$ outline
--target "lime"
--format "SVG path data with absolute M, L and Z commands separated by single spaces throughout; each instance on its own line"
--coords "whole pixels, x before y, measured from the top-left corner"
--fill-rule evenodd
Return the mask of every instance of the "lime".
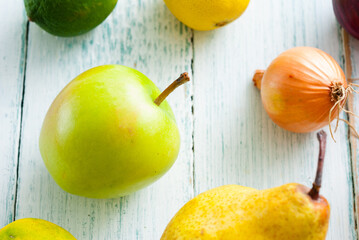
M 54 35 L 66 37 L 79 35 L 87 32 L 94 28 L 105 20 L 106 18 L 112 11 L 116 5 L 117 0 L 24 0 L 27 14 L 30 20 L 34 22 L 46 31 Z

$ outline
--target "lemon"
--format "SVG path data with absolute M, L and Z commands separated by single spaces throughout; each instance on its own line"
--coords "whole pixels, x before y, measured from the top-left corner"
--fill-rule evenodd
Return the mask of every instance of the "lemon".
M 77 240 L 69 232 L 62 228 L 52 223 L 45 220 L 30 218 L 24 218 L 26 219 L 21 219 L 13 222 L 9 224 L 0 230 L 0 239 L 3 240 Z
M 54 35 L 65 37 L 80 35 L 89 31 L 104 21 L 114 8 L 116 6 L 117 0 L 24 0 L 26 10 L 29 20 L 34 22 L 46 31 Z
M 194 29 L 203 31 L 215 29 L 223 26 L 231 22 L 240 17 L 247 7 L 250 0 L 164 0 L 167 6 L 174 15 L 182 22 L 186 25 Z

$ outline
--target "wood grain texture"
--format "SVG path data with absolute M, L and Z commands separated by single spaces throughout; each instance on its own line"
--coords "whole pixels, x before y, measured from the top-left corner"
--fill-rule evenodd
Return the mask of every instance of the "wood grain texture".
M 359 41 L 350 38 L 346 64 L 351 59 L 351 68 L 344 64 L 344 51 L 341 32 L 335 19 L 330 0 L 252 0 L 248 9 L 240 19 L 224 28 L 209 32 L 193 32 L 177 21 L 165 6 L 162 0 L 121 0 L 112 15 L 101 25 L 92 32 L 76 38 L 57 38 L 44 32 L 34 24 L 30 24 L 29 41 L 26 43 L 26 20 L 22 0 L 12 0 L 0 9 L 3 20 L 0 25 L 0 228 L 16 218 L 37 217 L 51 221 L 67 229 L 80 240 L 141 239 L 158 239 L 168 222 L 182 205 L 198 193 L 223 184 L 237 184 L 263 189 L 291 182 L 297 182 L 310 186 L 314 177 L 318 151 L 318 145 L 315 134 L 294 134 L 281 129 L 272 122 L 263 109 L 259 93 L 252 84 L 251 80 L 254 70 L 263 69 L 281 52 L 293 46 L 312 46 L 320 48 L 333 56 L 353 78 L 359 78 Z M 120 199 L 102 200 L 88 199 L 67 194 L 58 187 L 45 168 L 38 149 L 38 138 L 44 116 L 53 99 L 68 82 L 80 73 L 94 66 L 115 63 L 134 67 L 145 74 L 163 89 L 184 71 L 194 72 L 193 82 L 184 86 L 169 97 L 169 101 L 175 113 L 182 138 L 181 152 L 177 162 L 163 178 L 148 188 Z M 355 219 L 354 194 L 358 197 L 358 177 L 357 140 L 348 134 L 349 130 L 345 125 L 341 125 L 336 136 L 338 144 L 329 139 L 325 167 L 322 193 L 329 200 L 332 210 L 328 239 L 357 239 Z M 21 116 L 23 112 L 19 165 L 18 193 L 15 192 Z M 353 95 L 348 102 L 351 109 L 359 113 L 359 96 Z M 24 76 L 25 82 L 24 106 L 21 110 Z M 359 130 L 358 121 L 351 119 Z M 13 210 L 16 201 L 16 217 Z
M 213 32 L 195 32 L 194 39 L 194 131 L 195 195 L 214 187 L 226 184 L 237 184 L 262 189 L 278 186 L 290 182 L 297 182 L 311 186 L 314 177 L 318 155 L 318 144 L 315 134 L 296 134 L 285 131 L 274 124 L 268 117 L 261 104 L 260 94 L 253 85 L 251 79 L 256 69 L 265 69 L 278 54 L 287 49 L 296 46 L 310 46 L 317 47 L 327 52 L 343 65 L 343 53 L 340 32 L 337 25 L 330 0 L 279 1 L 257 0 L 251 2 L 249 7 L 240 19 L 224 28 Z M 322 194 L 327 198 L 331 205 L 331 214 L 330 225 L 327 239 L 356 239 L 355 225 L 353 209 L 353 190 L 347 126 L 341 125 L 336 135 L 337 143 L 329 138 L 324 173 Z
M 358 66 L 359 60 L 359 40 L 356 39 L 348 35 L 348 33 L 343 29 L 343 34 L 345 54 L 345 58 L 346 74 L 349 81 L 355 84 L 358 84 L 359 70 Z M 350 136 L 351 153 L 352 167 L 355 197 L 355 208 L 354 208 L 357 225 L 358 227 L 359 211 L 359 175 L 358 144 L 358 140 L 352 133 Z M 359 98 L 358 94 L 354 93 L 349 96 L 348 101 L 348 106 L 349 110 L 357 114 L 359 111 Z M 359 129 L 359 121 L 357 117 L 349 116 L 350 122 L 355 128 L 355 129 Z M 353 87 L 357 90 L 358 90 L 358 87 Z M 357 234 L 359 234 L 357 226 Z M 351 133 L 354 131 L 350 131 Z
M 79 240 L 124 239 L 158 239 L 170 219 L 181 206 L 193 196 L 192 173 L 192 122 L 191 101 L 192 83 L 186 84 L 169 96 L 168 100 L 176 116 L 182 139 L 180 155 L 172 169 L 160 180 L 148 188 L 120 199 L 102 200 L 88 199 L 67 194 L 58 187 L 45 168 L 39 152 L 38 141 L 41 125 L 47 110 L 55 96 L 69 81 L 82 72 L 94 66 L 105 64 L 121 64 L 136 68 L 155 82 L 162 90 L 184 71 L 191 72 L 192 49 L 191 42 L 192 32 L 177 21 L 166 8 L 162 0 L 131 1 L 133 0 L 119 1 L 114 12 L 104 23 L 93 31 L 80 37 L 65 39 L 52 36 L 41 30 L 34 24 L 30 24 L 28 59 L 26 78 L 26 86 L 20 160 L 17 214 L 15 218 L 36 217 L 48 220 L 67 229 Z
M 25 45 L 26 31 L 26 18 L 24 12 L 23 4 L 21 0 L 7 1 L 6 7 L 0 7 L 0 14 L 3 18 L 0 22 L 0 115 L 0 210 L 0 228 L 13 221 L 14 215 L 14 211 L 16 184 L 16 179 L 18 152 L 18 147 L 20 127 L 21 110 L 21 106 L 23 87 L 23 73 L 25 61 L 26 43 Z

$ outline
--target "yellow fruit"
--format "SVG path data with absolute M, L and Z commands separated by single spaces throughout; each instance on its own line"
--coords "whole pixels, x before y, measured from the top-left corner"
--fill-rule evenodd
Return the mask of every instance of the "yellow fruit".
M 186 25 L 194 29 L 203 31 L 215 29 L 223 26 L 233 21 L 239 17 L 244 12 L 248 5 L 250 0 L 164 0 L 167 6 L 174 15 L 182 22 Z
M 50 222 L 44 220 L 32 218 L 23 219 L 17 220 L 9 224 L 0 230 L 0 239 L 3 240 L 76 240 L 71 234 L 64 229 Z
M 295 183 L 287 184 L 274 188 L 263 190 L 258 190 L 237 185 L 228 185 L 216 188 L 203 193 L 194 198 L 182 207 L 169 223 L 160 240 L 185 240 L 189 239 L 214 240 L 325 240 L 327 232 L 330 214 L 330 207 L 326 199 L 319 194 L 322 180 L 323 163 L 324 159 L 326 143 L 326 132 L 320 131 L 317 135 L 320 147 L 316 176 L 313 185 L 311 189 L 300 184 Z
M 199 195 L 187 203 L 175 216 L 168 225 L 160 240 L 181 240 L 190 239 L 213 240 L 285 240 L 324 240 L 326 235 L 329 219 L 329 205 L 325 199 L 321 197 L 317 200 L 312 200 L 308 194 L 309 188 L 299 184 L 292 183 L 275 188 L 260 191 L 255 189 L 234 185 L 227 185 L 210 190 Z

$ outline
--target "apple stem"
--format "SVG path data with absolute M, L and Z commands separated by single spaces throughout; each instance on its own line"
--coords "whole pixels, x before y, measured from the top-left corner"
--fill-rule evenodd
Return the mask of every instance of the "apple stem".
M 313 200 L 317 200 L 319 197 L 319 192 L 321 187 L 322 179 L 323 168 L 325 153 L 326 146 L 326 142 L 327 134 L 322 130 L 316 134 L 319 141 L 319 153 L 317 170 L 315 180 L 311 189 L 308 194 Z
M 154 101 L 155 104 L 159 106 L 165 100 L 169 94 L 173 92 L 176 88 L 189 81 L 190 81 L 190 79 L 187 72 L 183 73 L 182 73 L 178 79 L 177 79 L 161 93 Z

